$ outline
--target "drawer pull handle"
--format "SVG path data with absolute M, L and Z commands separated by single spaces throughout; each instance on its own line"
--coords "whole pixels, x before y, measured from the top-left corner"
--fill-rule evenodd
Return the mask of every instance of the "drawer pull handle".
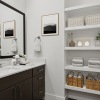
M 39 72 L 43 71 L 43 69 L 40 69 Z
M 40 80 L 44 78 L 42 77 L 41 77 L 37 79 L 39 79 Z
M 18 99 L 17 98 L 17 87 L 15 87 L 14 90 L 14 100 Z
M 43 90 L 39 92 L 39 94 L 43 93 Z

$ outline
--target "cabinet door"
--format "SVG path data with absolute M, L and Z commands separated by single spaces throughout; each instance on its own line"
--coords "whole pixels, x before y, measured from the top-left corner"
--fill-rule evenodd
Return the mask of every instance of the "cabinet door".
M 17 90 L 17 95 L 18 99 L 16 100 L 32 100 L 32 79 L 33 78 L 29 79 L 25 81 L 24 81 L 21 83 L 17 85 L 18 91 Z
M 16 87 L 12 87 L 10 88 L 9 88 L 1 92 L 0 93 L 0 100 L 16 100 L 17 98 L 16 91 Z

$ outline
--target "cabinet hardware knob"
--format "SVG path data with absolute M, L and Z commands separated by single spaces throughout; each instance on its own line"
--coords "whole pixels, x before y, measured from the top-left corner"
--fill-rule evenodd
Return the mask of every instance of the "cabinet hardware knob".
M 23 87 L 19 86 L 19 94 L 20 100 L 22 100 L 22 93 L 21 88 Z
M 39 79 L 40 80 L 44 78 L 42 77 L 41 77 L 37 79 Z
M 40 69 L 39 72 L 43 71 L 43 69 Z
M 39 92 L 39 94 L 43 93 L 43 90 Z
M 14 91 L 14 100 L 18 99 L 17 98 L 17 88 L 15 86 Z

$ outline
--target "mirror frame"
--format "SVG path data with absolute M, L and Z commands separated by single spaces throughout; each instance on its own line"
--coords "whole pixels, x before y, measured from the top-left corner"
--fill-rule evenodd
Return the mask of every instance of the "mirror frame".
M 23 53 L 26 54 L 26 45 L 25 47 L 26 43 L 25 38 L 26 38 L 25 33 L 25 13 L 24 13 L 10 5 L 1 0 L 0 0 L 0 4 L 1 4 L 13 10 L 22 15 L 23 15 L 23 50 L 24 48 Z M 0 56 L 0 59 L 7 58 L 12 58 L 14 56 Z

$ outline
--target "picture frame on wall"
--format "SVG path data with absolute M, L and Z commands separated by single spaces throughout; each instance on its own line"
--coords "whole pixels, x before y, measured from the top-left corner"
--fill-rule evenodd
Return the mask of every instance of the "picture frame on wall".
M 14 20 L 12 21 L 7 21 L 3 23 L 4 34 L 4 38 L 15 38 L 16 30 L 16 21 Z
M 43 15 L 41 21 L 42 19 L 41 23 L 42 25 L 41 24 L 42 28 L 42 36 L 48 36 L 59 35 L 59 14 L 57 13 L 55 14 Z

